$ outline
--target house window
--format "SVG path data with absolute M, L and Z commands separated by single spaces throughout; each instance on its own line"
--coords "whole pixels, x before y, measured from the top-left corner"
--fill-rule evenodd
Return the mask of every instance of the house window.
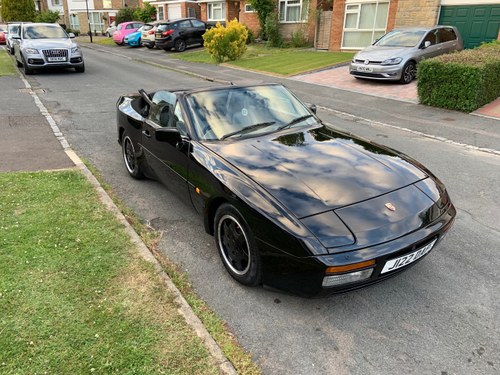
M 195 18 L 196 18 L 196 12 L 194 8 L 189 8 L 187 9 L 188 11 L 188 17 Z
M 254 13 L 255 11 L 251 4 L 245 4 L 245 8 L 244 9 L 245 13 Z
M 385 34 L 389 7 L 389 2 L 373 2 L 371 3 L 350 3 L 346 4 L 345 12 L 344 29 L 342 43 L 342 48 L 349 48 L 358 49 L 363 48 L 373 43 L 373 41 Z
M 103 8 L 106 9 L 112 8 L 112 1 L 110 0 L 103 0 Z
M 77 14 L 71 14 L 69 18 L 70 28 L 74 30 L 80 30 L 79 18 Z
M 60 6 L 61 4 L 61 0 L 52 0 L 51 2 L 53 6 Z
M 164 9 L 163 5 L 159 5 L 161 6 L 158 6 L 158 12 L 157 19 L 160 20 L 164 20 Z
M 208 6 L 208 20 L 211 21 L 220 21 L 225 20 L 225 3 L 221 2 L 217 2 L 219 3 L 209 3 Z
M 103 13 L 99 12 L 93 12 L 91 13 L 90 14 L 90 27 L 93 33 L 100 32 L 102 32 L 104 28 Z
M 290 23 L 303 22 L 307 21 L 308 3 L 307 1 L 299 0 L 281 0 L 279 3 L 279 17 L 281 23 Z

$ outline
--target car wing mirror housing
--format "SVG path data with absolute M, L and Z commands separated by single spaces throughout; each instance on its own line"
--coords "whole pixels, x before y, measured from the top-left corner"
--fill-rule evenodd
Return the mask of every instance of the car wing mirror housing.
M 430 45 L 431 47 L 431 42 L 429 41 L 425 41 L 422 47 L 422 49 L 425 49 L 429 47 Z
M 156 139 L 157 141 L 162 142 L 166 142 L 173 145 L 176 145 L 183 140 L 180 133 L 178 129 L 173 127 L 164 127 L 166 128 L 161 128 L 157 129 L 155 133 Z
M 317 106 L 314 104 L 313 104 L 309 106 L 309 109 L 312 113 L 317 114 Z
M 20 39 L 22 38 L 18 35 L 12 35 L 12 39 Z
M 70 33 L 68 34 L 70 38 L 75 38 L 75 34 L 74 33 Z

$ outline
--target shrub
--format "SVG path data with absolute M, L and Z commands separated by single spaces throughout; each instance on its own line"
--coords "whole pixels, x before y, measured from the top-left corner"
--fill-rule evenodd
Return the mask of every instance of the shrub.
M 500 94 L 500 43 L 491 43 L 472 50 L 466 50 L 456 53 L 441 56 L 420 62 L 417 74 L 418 79 L 417 84 L 419 100 L 423 104 L 450 109 L 471 112 L 496 99 Z
M 255 41 L 255 37 L 253 31 L 250 29 L 246 28 L 247 30 L 248 36 L 247 34 L 246 44 L 250 44 L 254 42 Z
M 248 35 L 248 29 L 235 19 L 223 26 L 218 22 L 215 27 L 209 30 L 207 30 L 203 36 L 204 40 L 204 45 L 214 60 L 218 63 L 222 63 L 226 58 L 230 61 L 233 61 L 241 57 L 246 50 L 246 43 Z
M 296 31 L 291 33 L 291 38 L 290 43 L 291 47 L 298 48 L 305 47 L 309 45 L 308 40 L 304 28 L 301 28 Z
M 279 14 L 276 12 L 271 12 L 267 17 L 265 24 L 265 32 L 267 36 L 268 45 L 271 47 L 282 47 L 284 43 L 280 31 Z
M 76 29 L 67 28 L 66 31 L 69 35 L 69 33 L 73 33 L 75 36 L 79 36 L 80 32 L 80 30 Z
M 59 12 L 55 11 L 46 10 L 41 12 L 37 14 L 35 18 L 35 22 L 50 23 L 54 23 L 58 21 L 59 17 Z
M 117 13 L 115 17 L 115 21 L 116 25 L 117 25 L 124 22 L 134 21 L 136 8 L 130 7 L 124 7 L 126 8 L 121 8 Z

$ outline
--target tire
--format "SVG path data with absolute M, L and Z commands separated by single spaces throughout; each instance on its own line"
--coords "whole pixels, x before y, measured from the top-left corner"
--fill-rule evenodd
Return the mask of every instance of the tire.
M 408 84 L 415 78 L 416 74 L 416 66 L 414 62 L 410 61 L 404 65 L 402 72 L 402 75 L 400 81 L 403 84 Z
M 75 67 L 75 71 L 78 73 L 84 73 L 85 71 L 85 65 L 83 64 L 80 66 Z
M 218 209 L 215 215 L 214 221 L 215 241 L 219 254 L 224 265 L 229 274 L 236 280 L 242 284 L 249 286 L 255 286 L 261 283 L 261 263 L 256 244 L 250 229 L 240 214 L 232 205 L 224 202 Z
M 174 44 L 174 47 L 177 52 L 183 52 L 186 48 L 186 43 L 182 38 L 181 40 L 180 38 L 176 40 Z
M 110 33 L 108 32 L 107 31 L 106 35 L 108 38 L 111 37 Z
M 29 75 L 33 74 L 33 69 L 29 68 L 27 64 L 24 59 L 23 57 L 23 70 L 25 75 Z
M 16 64 L 18 68 L 24 67 L 23 66 L 23 64 L 16 59 Z
M 149 49 L 153 49 L 154 47 L 154 45 L 148 44 L 146 44 L 146 47 Z
M 144 177 L 140 167 L 140 161 L 138 160 L 136 152 L 132 141 L 125 131 L 122 138 L 122 154 L 125 166 L 128 172 L 133 178 L 138 179 L 143 179 Z

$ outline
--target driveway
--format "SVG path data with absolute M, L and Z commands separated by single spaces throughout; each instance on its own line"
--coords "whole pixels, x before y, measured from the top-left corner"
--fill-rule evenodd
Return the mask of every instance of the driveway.
M 356 79 L 350 75 L 348 66 L 342 66 L 311 73 L 298 75 L 291 78 L 299 81 L 337 88 L 374 96 L 387 98 L 414 103 L 418 103 L 417 88 L 415 79 L 409 84 L 405 85 L 395 82 Z

